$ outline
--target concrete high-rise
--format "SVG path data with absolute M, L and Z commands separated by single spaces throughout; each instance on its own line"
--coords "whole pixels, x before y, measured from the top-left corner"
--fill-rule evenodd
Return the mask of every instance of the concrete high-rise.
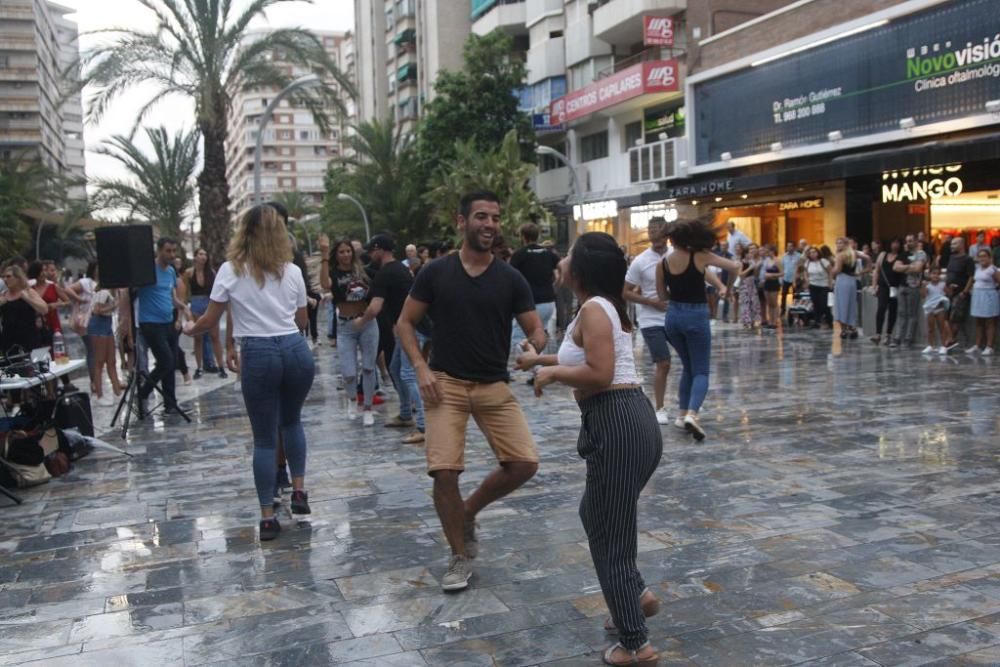
M 362 120 L 390 118 L 405 131 L 412 131 L 425 106 L 434 96 L 434 85 L 440 72 L 444 70 L 456 70 L 462 68 L 462 48 L 470 32 L 472 20 L 469 12 L 455 10 L 455 3 L 442 0 L 355 0 L 357 39 L 358 86 L 360 98 L 359 115 Z
M 274 111 L 266 127 L 262 146 L 261 195 L 265 200 L 280 192 L 297 191 L 310 195 L 317 206 L 322 202 L 325 192 L 324 179 L 329 161 L 341 155 L 343 138 L 348 125 L 353 121 L 354 105 L 345 93 L 341 98 L 348 107 L 348 116 L 341 115 L 332 107 L 327 110 L 332 126 L 327 132 L 322 131 L 307 108 L 294 106 L 285 98 Z M 256 87 L 248 90 L 241 88 L 232 91 L 232 105 L 229 117 L 226 156 L 232 210 L 240 211 L 253 203 L 253 176 L 254 154 L 261 117 L 270 100 L 279 92 L 276 88 Z M 347 33 L 330 31 L 315 31 L 342 72 L 350 73 L 354 66 L 350 48 L 353 41 Z M 309 70 L 278 60 L 280 64 L 286 65 L 293 78 L 309 74 Z M 247 37 L 249 44 L 262 33 L 251 32 Z
M 0 159 L 9 159 L 20 153 L 40 161 L 57 175 L 82 179 L 85 175 L 82 99 L 78 93 L 65 99 L 65 94 L 79 74 L 72 67 L 79 57 L 77 25 L 64 17 L 75 10 L 42 0 L 4 0 L 0 5 Z M 83 185 L 71 189 L 70 196 L 85 197 Z

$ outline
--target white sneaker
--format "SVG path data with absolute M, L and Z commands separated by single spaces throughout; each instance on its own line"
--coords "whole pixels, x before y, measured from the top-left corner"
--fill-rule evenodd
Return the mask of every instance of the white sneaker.
M 970 355 L 975 354 L 979 352 L 979 347 L 974 345 L 970 347 L 965 350 L 965 354 L 969 354 Z
M 673 426 L 681 430 L 686 430 L 684 422 L 684 417 L 679 416 L 673 421 Z
M 368 427 L 373 426 L 375 421 L 373 412 L 370 410 L 364 410 L 362 419 L 363 421 L 363 426 Z
M 347 410 L 347 416 L 349 420 L 356 419 L 358 415 L 356 402 L 353 400 L 349 400 Z
M 947 355 L 948 353 L 948 348 L 944 346 L 940 346 L 938 349 L 938 353 L 941 355 Z
M 936 348 L 930 345 L 929 345 L 923 349 L 922 354 L 933 354 L 936 350 Z
M 684 417 L 684 428 L 693 435 L 696 441 L 701 442 L 705 437 L 705 433 L 695 416 L 689 414 Z
M 982 350 L 981 355 L 982 356 L 991 356 L 995 353 L 992 347 L 987 347 Z
M 658 424 L 662 425 L 666 425 L 670 423 L 670 419 L 666 408 L 664 407 L 656 411 L 656 417 Z

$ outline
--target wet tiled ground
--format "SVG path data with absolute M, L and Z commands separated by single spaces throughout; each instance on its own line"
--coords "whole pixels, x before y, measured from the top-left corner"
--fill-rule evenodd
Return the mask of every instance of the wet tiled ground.
M 516 386 L 542 452 L 541 472 L 526 487 L 481 515 L 481 551 L 470 590 L 445 596 L 438 588 L 448 556 L 431 501 L 421 448 L 398 444 L 401 432 L 347 422 L 329 348 L 321 348 L 319 376 L 304 413 L 310 446 L 308 483 L 314 514 L 309 525 L 286 522 L 278 541 L 259 545 L 249 461 L 249 426 L 233 384 L 191 395 L 195 424 L 160 420 L 134 428 L 129 444 L 134 460 L 99 452 L 80 462 L 71 475 L 25 493 L 25 506 L 5 507 L 0 532 L 0 664 L 89 665 L 599 665 L 604 608 L 576 512 L 585 470 L 574 450 L 578 416 L 566 390 L 554 390 L 538 403 L 521 380 Z M 959 356 L 930 359 L 810 332 L 756 336 L 721 327 L 716 334 L 713 384 L 704 420 L 711 436 L 699 446 L 670 426 L 664 428 L 664 459 L 640 503 L 640 565 L 647 581 L 666 603 L 649 627 L 666 665 L 1000 665 L 1000 428 L 1000 361 Z M 464 487 L 470 490 L 492 466 L 483 437 L 471 427 Z

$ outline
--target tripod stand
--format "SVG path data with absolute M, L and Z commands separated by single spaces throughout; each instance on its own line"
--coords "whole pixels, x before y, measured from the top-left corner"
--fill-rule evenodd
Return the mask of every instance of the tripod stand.
M 114 413 L 110 426 L 113 429 L 124 408 L 124 417 L 122 423 L 121 436 L 124 441 L 127 437 L 133 411 L 140 412 L 140 420 L 144 417 L 141 410 L 136 409 L 142 399 L 139 396 L 140 387 L 145 376 L 139 370 L 138 328 L 136 323 L 135 298 L 135 292 L 134 288 L 129 288 L 130 331 L 133 343 L 133 363 L 130 369 L 126 388 Z M 177 405 L 175 400 L 175 405 L 171 406 L 179 414 L 184 418 L 187 423 L 191 422 L 189 415 Z M 160 396 L 165 398 L 161 388 L 153 384 L 153 388 Z

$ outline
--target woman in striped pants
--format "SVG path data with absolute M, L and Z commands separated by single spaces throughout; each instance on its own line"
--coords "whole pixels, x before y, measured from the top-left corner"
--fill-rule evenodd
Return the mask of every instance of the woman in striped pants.
M 516 364 L 521 371 L 542 365 L 533 383 L 538 397 L 549 383 L 559 382 L 572 386 L 583 415 L 577 450 L 587 463 L 586 487 L 579 511 L 588 537 L 592 558 L 611 617 L 604 629 L 620 638 L 604 652 L 604 662 L 611 665 L 652 665 L 658 662 L 658 654 L 648 641 L 645 618 L 658 612 L 659 600 L 647 589 L 637 568 L 637 500 L 658 465 L 662 451 L 662 437 L 653 407 L 640 388 L 632 351 L 631 326 L 622 296 L 627 262 L 614 237 L 597 232 L 581 235 L 561 268 L 582 307 L 568 327 L 557 355 L 538 356 L 528 345 Z

